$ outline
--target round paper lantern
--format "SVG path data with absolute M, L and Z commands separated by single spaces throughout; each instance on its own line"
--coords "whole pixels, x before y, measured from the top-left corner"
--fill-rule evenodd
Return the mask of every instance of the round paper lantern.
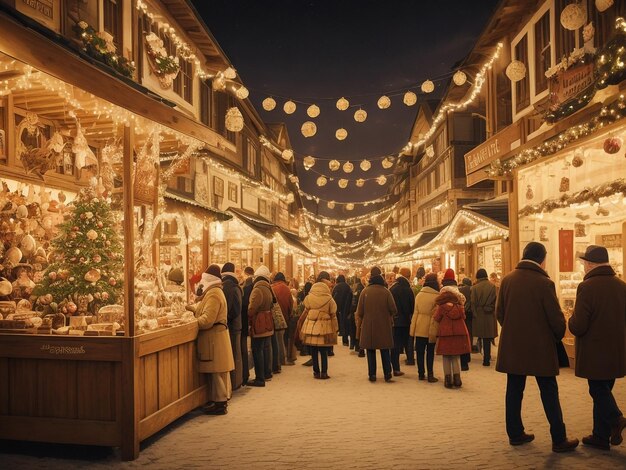
M 513 82 L 517 82 L 525 78 L 526 74 L 526 67 L 524 63 L 518 60 L 513 60 L 507 67 L 505 73 L 509 79 Z
M 360 163 L 360 167 L 362 171 L 368 171 L 371 167 L 371 162 L 367 160 L 362 160 Z
M 315 123 L 311 121 L 304 122 L 301 128 L 301 133 L 302 133 L 304 137 L 311 137 L 315 135 L 317 131 L 317 128 Z
M 295 201 L 295 197 L 293 193 L 291 192 L 287 194 L 286 198 L 286 202 L 289 204 L 293 203 Z
M 365 180 L 363 179 L 357 179 L 356 182 L 356 186 L 359 187 L 363 187 L 365 183 Z
M 391 159 L 387 158 L 384 158 L 381 163 L 383 168 L 386 169 L 388 169 L 392 167 L 393 166 L 393 162 Z
M 377 103 L 378 107 L 381 109 L 386 109 L 390 107 L 391 106 L 391 102 L 390 98 L 385 95 L 384 95 L 380 97 Z
M 572 30 L 576 30 L 583 26 L 586 20 L 586 10 L 578 3 L 571 3 L 564 8 L 561 13 L 560 20 L 562 25 L 565 29 Z
M 319 116 L 320 112 L 320 108 L 314 104 L 307 108 L 307 115 L 312 118 L 315 118 Z
M 613 5 L 614 1 L 612 0 L 595 0 L 595 5 L 598 11 L 603 12 Z
M 617 153 L 621 149 L 622 143 L 623 143 L 621 138 L 617 137 L 608 137 L 604 142 L 604 143 L 603 147 L 605 152 L 609 154 L 613 154 Z
M 403 103 L 408 106 L 412 106 L 416 104 L 417 102 L 417 95 L 413 92 L 411 91 L 407 91 L 404 95 L 403 99 Z
M 338 140 L 345 140 L 348 134 L 347 130 L 343 128 L 341 128 L 337 130 L 335 135 Z
M 276 101 L 273 98 L 269 97 L 265 99 L 264 99 L 262 103 L 263 109 L 267 111 L 271 111 L 275 109 L 276 105 Z
M 311 156 L 307 156 L 303 159 L 303 163 L 305 170 L 309 170 L 311 168 L 315 165 L 315 158 Z
M 358 109 L 354 114 L 354 120 L 358 122 L 364 122 L 367 118 L 367 112 L 361 109 Z
M 381 174 L 376 180 L 379 185 L 384 185 L 387 181 L 387 180 L 386 176 L 382 175 Z
M 230 80 L 231 80 L 235 79 L 237 75 L 236 70 L 232 67 L 227 67 L 229 68 L 225 69 L 223 73 L 224 77 Z
M 237 98 L 242 99 L 242 100 L 248 98 L 249 94 L 249 90 L 246 87 L 242 86 L 241 87 L 237 89 L 235 93 L 236 93 Z
M 421 88 L 422 92 L 426 93 L 430 93 L 434 91 L 435 87 L 434 83 L 430 80 L 427 80 L 422 83 Z
M 427 157 L 432 158 L 435 154 L 434 149 L 432 145 L 431 145 L 426 148 L 426 153 Z
M 329 161 L 329 169 L 332 171 L 337 171 L 340 167 L 340 163 L 338 160 L 332 159 L 334 160 Z
M 293 150 L 289 149 L 286 149 L 282 151 L 281 156 L 285 161 L 289 161 L 294 157 L 294 153 Z
M 237 107 L 233 107 L 228 109 L 226 114 L 225 121 L 225 126 L 228 131 L 234 132 L 238 132 L 242 130 L 244 126 L 244 121 L 243 116 Z
M 350 173 L 353 171 L 354 167 L 354 166 L 351 162 L 347 161 L 349 162 L 345 162 L 343 166 L 343 171 L 346 173 Z
M 293 114 L 296 110 L 296 104 L 292 101 L 290 100 L 284 103 L 283 109 L 286 114 Z
M 349 108 L 349 101 L 343 97 L 339 99 L 336 104 L 337 109 L 344 111 Z
M 346 210 L 351 211 L 354 209 L 354 204 L 352 203 L 347 203 L 345 206 Z
M 327 203 L 327 207 L 330 209 L 334 209 L 335 205 L 335 202 L 333 201 L 328 201 Z
M 467 77 L 465 73 L 460 70 L 458 70 L 453 76 L 453 81 L 457 86 L 461 86 L 465 84 L 467 80 Z
M 319 176 L 316 181 L 316 184 L 321 187 L 322 187 L 326 185 L 328 181 L 326 177 L 322 176 Z
M 346 179 L 339 179 L 338 184 L 339 187 L 343 189 L 345 189 L 346 188 L 348 184 L 348 180 Z

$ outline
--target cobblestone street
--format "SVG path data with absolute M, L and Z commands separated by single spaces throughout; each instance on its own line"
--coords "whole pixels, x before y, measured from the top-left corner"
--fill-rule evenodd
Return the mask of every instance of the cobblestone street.
M 294 367 L 287 367 L 262 389 L 247 388 L 234 394 L 227 416 L 206 416 L 196 410 L 144 443 L 139 458 L 132 462 L 120 462 L 118 450 L 26 443 L 1 442 L 0 468 L 22 469 L 51 468 L 134 468 L 147 466 L 151 468 L 308 469 L 531 468 L 624 468 L 626 464 L 626 444 L 605 452 L 580 446 L 575 452 L 567 454 L 552 453 L 548 427 L 534 380 L 530 379 L 527 384 L 523 414 L 527 432 L 536 433 L 535 442 L 519 447 L 510 447 L 504 430 L 504 398 L 505 376 L 490 368 L 482 367 L 479 355 L 474 354 L 470 371 L 463 374 L 463 387 L 459 390 L 446 390 L 442 383 L 418 382 L 416 368 L 405 366 L 406 375 L 385 384 L 380 371 L 377 383 L 367 382 L 366 361 L 338 345 L 336 357 L 330 358 L 328 381 L 313 380 L 310 368 L 301 367 L 302 357 Z M 591 404 L 585 381 L 575 377 L 572 370 L 564 370 L 559 378 L 561 401 L 569 436 L 581 438 L 591 432 Z M 619 380 L 614 390 L 621 408 L 626 408 L 626 382 Z M 442 378 L 440 358 L 435 363 L 436 374 Z

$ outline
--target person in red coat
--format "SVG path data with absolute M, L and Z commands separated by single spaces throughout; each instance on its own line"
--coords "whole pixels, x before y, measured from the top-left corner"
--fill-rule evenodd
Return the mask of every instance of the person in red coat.
M 465 314 L 463 306 L 465 299 L 456 286 L 447 286 L 442 288 L 440 294 L 435 301 L 438 306 L 433 318 L 439 323 L 438 337 L 436 353 L 443 356 L 443 364 L 445 380 L 444 384 L 446 388 L 462 387 L 460 361 L 460 355 L 471 352 L 471 346 L 469 340 L 469 334 L 465 322 Z

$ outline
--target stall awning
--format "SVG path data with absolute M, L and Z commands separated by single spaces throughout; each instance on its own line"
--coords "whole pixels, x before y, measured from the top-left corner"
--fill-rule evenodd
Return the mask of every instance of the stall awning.
M 220 221 L 226 221 L 232 219 L 232 215 L 199 202 L 193 199 L 189 198 L 167 191 L 163 194 L 165 199 L 169 199 L 189 205 L 199 209 L 206 213 L 208 216 Z
M 492 199 L 464 205 L 463 208 L 470 210 L 495 222 L 505 227 L 509 226 L 508 195 L 505 195 Z
M 303 244 L 300 238 L 297 234 L 288 231 L 277 226 L 278 231 L 289 245 L 307 254 L 314 256 L 310 249 Z

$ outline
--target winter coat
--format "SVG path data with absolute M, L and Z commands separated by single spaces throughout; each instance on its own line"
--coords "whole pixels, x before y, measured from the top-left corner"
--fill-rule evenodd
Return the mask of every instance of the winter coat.
M 362 292 L 364 288 L 363 284 L 360 282 L 356 282 L 354 288 L 352 300 L 351 311 L 351 317 L 353 318 L 357 308 L 359 299 Z
M 559 367 L 556 342 L 563 338 L 565 331 L 565 319 L 557 298 L 554 283 L 540 266 L 528 260 L 522 260 L 514 271 L 503 277 L 496 306 L 496 316 L 502 327 L 498 351 L 496 369 L 500 372 L 521 375 L 542 376 L 546 377 L 559 375 Z
M 610 380 L 626 376 L 626 283 L 616 277 L 615 273 L 610 266 L 599 266 L 587 273 L 578 287 L 574 313 L 569 320 L 569 328 L 572 334 L 576 336 L 576 345 L 575 372 L 576 376 L 594 380 Z
M 224 295 L 225 296 L 228 310 L 228 327 L 231 333 L 236 333 L 241 331 L 242 327 L 241 313 L 243 292 L 238 283 L 237 279 L 229 275 L 227 275 L 222 278 L 222 284 Z
M 261 277 L 260 279 L 255 281 L 251 293 L 248 308 L 248 319 L 250 327 L 250 337 L 263 337 L 272 336 L 273 332 L 273 319 L 271 310 L 274 299 L 272 290 L 268 281 Z M 271 331 L 261 333 L 253 331 L 253 325 L 263 319 L 272 324 Z
M 390 289 L 392 295 L 397 308 L 397 313 L 394 317 L 393 327 L 400 327 L 409 328 L 413 314 L 415 305 L 415 295 L 414 295 L 408 280 L 400 275 Z
M 227 322 L 227 303 L 221 285 L 215 285 L 208 288 L 198 303 L 187 308 L 193 311 L 198 322 L 199 330 L 197 341 L 197 352 L 199 360 L 199 372 L 204 373 L 230 372 L 235 368 Z
M 340 282 L 335 285 L 332 292 L 332 296 L 336 303 L 337 307 L 338 314 L 343 317 L 347 317 L 351 312 L 350 312 L 352 301 L 352 291 L 349 285 L 345 282 Z
M 436 298 L 437 307 L 433 319 L 439 323 L 438 336 L 436 351 L 438 355 L 459 355 L 471 352 L 471 346 L 469 340 L 469 335 L 464 321 L 465 315 L 463 307 L 454 293 L 448 292 L 443 292 Z
M 357 331 L 356 335 L 359 339 L 359 346 L 363 349 L 389 349 L 393 348 L 393 336 L 392 332 L 393 322 L 393 317 L 397 314 L 397 309 L 392 295 L 384 285 L 371 284 L 362 290 L 355 315 Z
M 471 322 L 472 318 L 471 295 L 471 286 L 462 284 L 458 287 L 461 294 L 463 294 L 466 299 L 466 301 L 464 305 L 464 309 L 466 318 L 466 324 L 469 320 Z M 495 310 L 495 303 L 494 308 Z
M 478 279 L 475 285 L 471 286 L 470 297 L 471 310 L 473 315 L 472 324 L 472 330 L 473 336 L 480 338 L 494 338 L 498 336 L 497 327 L 497 322 L 495 314 L 496 292 L 495 286 L 486 279 Z
M 289 286 L 283 281 L 277 281 L 272 284 L 272 289 L 276 298 L 277 303 L 280 305 L 283 316 L 287 324 L 288 324 L 290 320 L 293 313 L 293 300 Z
M 303 299 L 303 304 L 305 308 L 304 313 L 307 315 L 303 322 L 300 333 L 304 345 L 319 346 L 328 346 L 337 344 L 337 333 L 338 329 L 337 312 L 337 306 L 335 301 L 332 297 L 328 285 L 323 282 L 316 282 L 311 288 L 310 293 Z
M 436 307 L 435 300 L 439 294 L 439 291 L 427 286 L 421 289 L 415 299 L 415 304 L 414 313 L 411 321 L 410 330 L 410 336 L 415 337 L 429 337 L 429 342 L 434 343 L 436 340 L 436 331 L 437 327 L 434 321 L 433 317 Z
M 248 336 L 249 327 L 248 322 L 248 308 L 250 296 L 253 286 L 253 279 L 249 276 L 244 282 L 242 289 L 243 294 L 242 296 L 242 300 L 241 317 L 242 321 L 241 332 L 242 336 Z

